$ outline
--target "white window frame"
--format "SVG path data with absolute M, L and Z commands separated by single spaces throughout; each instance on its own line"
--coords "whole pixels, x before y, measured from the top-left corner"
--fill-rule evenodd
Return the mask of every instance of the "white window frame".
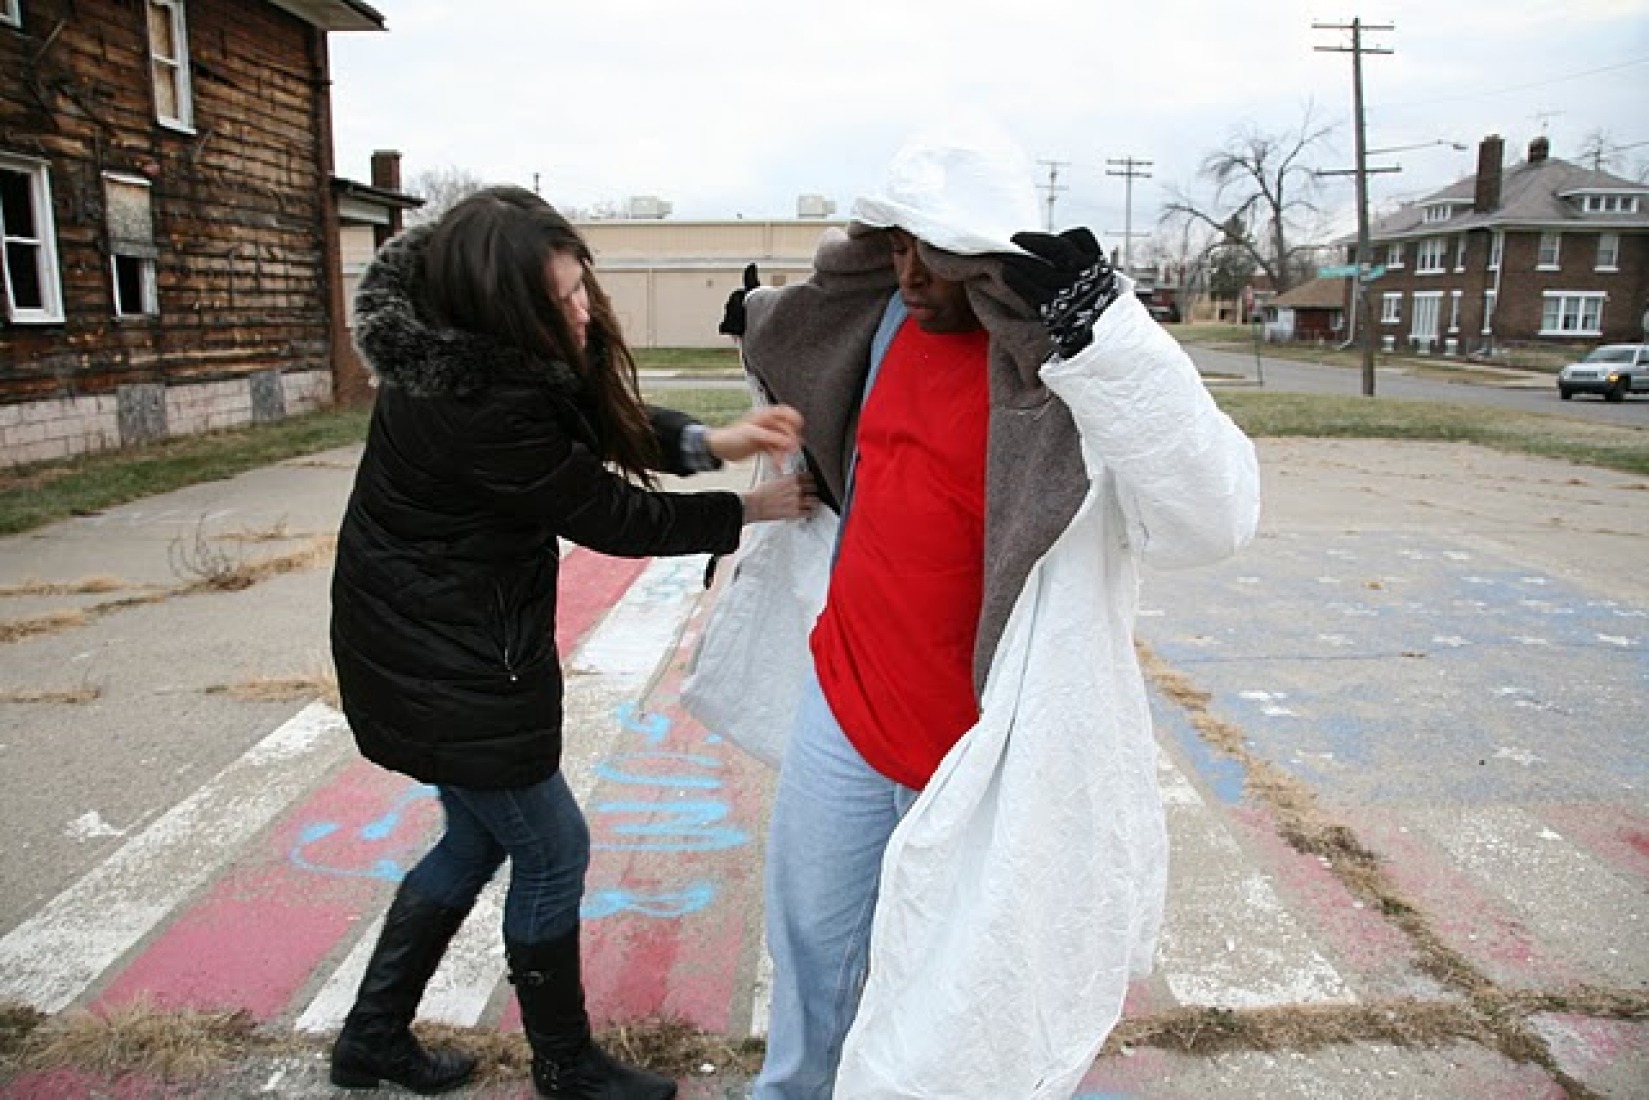
M 1450 319 L 1447 331 L 1452 334 L 1457 334 L 1460 330 L 1460 318 L 1464 291 L 1457 289 L 1450 292 L 1451 305 L 1450 312 Z
M 1404 268 L 1404 244 L 1400 242 L 1393 242 L 1388 246 L 1386 266 L 1388 270 Z
M 1439 338 L 1439 324 L 1441 317 L 1441 303 L 1443 292 L 1439 291 L 1415 291 L 1412 295 L 1410 342 L 1414 347 L 1429 351 Z
M 1603 292 L 1567 291 L 1545 291 L 1542 296 L 1542 316 L 1538 335 L 1566 337 L 1581 336 L 1602 336 L 1602 310 L 1607 295 Z
M 21 0 L 0 0 L 0 24 L 6 24 L 21 27 Z
M 1490 246 L 1486 269 L 1490 271 L 1498 271 L 1503 260 L 1504 240 L 1504 233 L 1498 229 L 1491 233 Z
M 1399 324 L 1401 320 L 1402 292 L 1387 292 L 1382 295 L 1382 303 L 1381 324 Z
M 110 229 L 110 260 L 111 294 L 115 318 L 120 319 L 144 318 L 158 316 L 159 308 L 153 226 L 152 197 L 147 195 L 152 185 L 147 178 L 106 171 L 103 175 L 106 187 L 111 182 L 129 187 L 142 188 L 151 205 L 149 211 L 149 240 L 133 239 L 124 241 L 116 239 L 112 225 Z M 137 301 L 128 302 L 122 292 L 121 270 L 122 262 L 135 269 L 137 276 Z
M 1447 247 L 1447 239 L 1442 237 L 1433 237 L 1422 240 L 1417 247 L 1415 273 L 1421 275 L 1442 273 L 1446 271 Z
M 60 323 L 64 320 L 61 280 L 58 261 L 48 165 L 43 161 L 0 154 L 0 168 L 27 178 L 35 232 L 30 236 L 14 235 L 9 228 L 0 223 L 0 266 L 4 282 L 6 315 L 10 322 L 18 324 L 37 324 Z M 37 273 L 42 302 L 39 307 L 18 307 L 13 289 L 11 255 L 14 248 L 35 250 Z
M 1497 290 L 1490 289 L 1483 292 L 1483 318 L 1480 335 L 1491 335 L 1494 315 L 1497 302 Z
M 1466 263 L 1468 248 L 1468 235 L 1462 232 L 1455 237 L 1456 244 L 1454 266 L 1454 271 L 1458 273 L 1466 271 Z
M 1432 223 L 1443 222 L 1453 219 L 1453 204 L 1442 203 L 1429 206 L 1425 208 L 1423 218 L 1424 223 Z
M 146 27 L 150 28 L 149 43 L 152 88 L 157 121 L 168 127 L 194 133 L 194 127 L 187 27 L 183 0 L 146 0 L 145 21 L 152 19 L 152 12 L 157 9 L 165 13 L 171 24 L 172 38 L 176 48 L 176 57 L 170 57 L 159 54 L 150 23 L 146 22 Z M 177 116 L 169 116 L 163 113 L 158 88 L 163 69 L 174 79 L 177 102 Z
M 1621 236 L 1619 233 L 1599 233 L 1598 238 L 1597 252 L 1595 270 L 1602 272 L 1615 272 L 1619 270 L 1619 260 Z
M 1555 271 L 1560 269 L 1562 232 L 1546 231 L 1540 234 L 1537 249 L 1537 260 L 1535 269 L 1542 271 Z

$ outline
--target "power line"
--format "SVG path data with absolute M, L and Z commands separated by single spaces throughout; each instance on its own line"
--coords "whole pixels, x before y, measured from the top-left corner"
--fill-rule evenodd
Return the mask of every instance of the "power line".
M 1152 167 L 1154 162 L 1147 160 L 1137 160 L 1131 156 L 1106 160 L 1106 165 L 1111 166 L 1119 166 L 1121 171 L 1106 168 L 1106 175 L 1125 178 L 1125 228 L 1123 234 L 1123 272 L 1131 274 L 1131 241 L 1134 234 L 1131 228 L 1132 196 L 1133 180 L 1137 178 L 1152 178 L 1152 173 L 1140 170 Z
M 1047 232 L 1052 233 L 1054 225 L 1054 208 L 1058 192 L 1068 190 L 1068 186 L 1057 182 L 1060 168 L 1069 166 L 1069 161 L 1047 160 L 1039 160 L 1038 163 L 1047 167 L 1049 174 L 1047 183 L 1038 187 L 1047 192 L 1046 203 L 1047 210 L 1045 227 Z
M 1355 168 L 1357 215 L 1357 236 L 1354 308 L 1361 306 L 1361 326 L 1362 391 L 1365 396 L 1373 396 L 1375 391 L 1374 338 L 1371 309 L 1372 298 L 1369 281 L 1369 232 L 1366 129 L 1362 73 L 1363 54 L 1390 54 L 1395 52 L 1389 48 L 1366 46 L 1362 37 L 1364 31 L 1385 32 L 1395 30 L 1391 24 L 1371 25 L 1355 19 L 1349 24 L 1313 23 L 1314 30 L 1350 31 L 1350 46 L 1315 47 L 1317 52 L 1348 52 L 1352 55 Z
M 1533 89 L 1649 63 L 1649 56 L 1611 65 L 1547 78 L 1539 81 L 1451 96 L 1431 97 L 1421 100 L 1401 101 L 1383 105 L 1381 109 L 1387 111 L 1396 109 L 1486 98 L 1513 92 Z M 1363 29 L 1376 29 L 1365 24 Z

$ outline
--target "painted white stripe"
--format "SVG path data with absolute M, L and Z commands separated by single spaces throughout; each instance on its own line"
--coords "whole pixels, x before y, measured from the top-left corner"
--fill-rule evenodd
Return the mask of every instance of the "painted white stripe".
M 105 861 L 0 940 L 0 999 L 14 999 L 49 1014 L 67 1007 L 203 883 L 215 875 L 244 844 L 353 751 L 353 742 L 342 715 L 318 702 L 309 705 L 191 795 L 122 846 Z
M 567 662 L 563 772 L 576 799 L 584 805 L 596 786 L 595 764 L 609 756 L 621 729 L 614 715 L 621 703 L 641 701 L 661 665 L 673 654 L 686 621 L 702 595 L 703 556 L 653 560 Z M 507 967 L 500 934 L 507 883 L 501 878 L 488 886 L 453 942 L 420 1007 L 419 1019 L 465 1026 L 477 1025 Z M 301 1014 L 295 1026 L 302 1032 L 323 1033 L 338 1029 L 350 1006 L 382 926 L 381 917 L 364 931 L 353 949 Z
M 1356 1000 L 1335 969 L 1317 950 L 1278 897 L 1267 876 L 1255 870 L 1222 821 L 1166 753 L 1159 753 L 1158 775 L 1173 843 L 1167 911 L 1157 963 L 1165 983 L 1179 1004 L 1239 1008 Z
M 1505 899 L 1541 943 L 1585 967 L 1594 981 L 1620 986 L 1649 984 L 1649 927 L 1643 883 L 1629 882 L 1521 807 L 1505 805 L 1442 811 L 1414 811 L 1406 815 L 1489 891 Z
M 774 970 L 767 944 L 764 921 L 759 946 L 760 951 L 754 982 L 752 1005 L 752 1017 L 750 1033 L 752 1037 L 765 1039 L 768 1033 L 771 1017 Z

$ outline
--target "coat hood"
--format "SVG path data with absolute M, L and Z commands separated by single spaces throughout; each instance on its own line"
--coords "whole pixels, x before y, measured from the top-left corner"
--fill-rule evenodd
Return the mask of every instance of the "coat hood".
M 879 228 L 902 228 L 936 248 L 963 255 L 1022 251 L 1010 240 L 1015 233 L 1038 228 L 1040 224 L 1032 164 L 1021 148 L 1003 130 L 984 120 L 956 120 L 916 134 L 894 155 L 880 190 L 856 199 L 850 216 L 857 222 Z
M 526 382 L 573 394 L 582 387 L 576 373 L 565 363 L 542 359 L 488 335 L 441 326 L 430 318 L 423 304 L 424 262 L 434 226 L 420 224 L 385 242 L 363 274 L 355 300 L 355 346 L 378 382 L 398 387 L 415 396 L 467 396 L 506 382 Z

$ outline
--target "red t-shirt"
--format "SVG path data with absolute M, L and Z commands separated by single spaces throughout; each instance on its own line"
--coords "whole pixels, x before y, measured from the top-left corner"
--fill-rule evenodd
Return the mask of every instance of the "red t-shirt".
M 933 335 L 907 319 L 891 343 L 861 414 L 852 498 L 824 608 L 810 640 L 822 691 L 845 734 L 874 769 L 904 786 L 921 789 L 943 757 L 979 717 L 971 670 L 983 587 L 984 495 L 988 411 L 987 332 Z

